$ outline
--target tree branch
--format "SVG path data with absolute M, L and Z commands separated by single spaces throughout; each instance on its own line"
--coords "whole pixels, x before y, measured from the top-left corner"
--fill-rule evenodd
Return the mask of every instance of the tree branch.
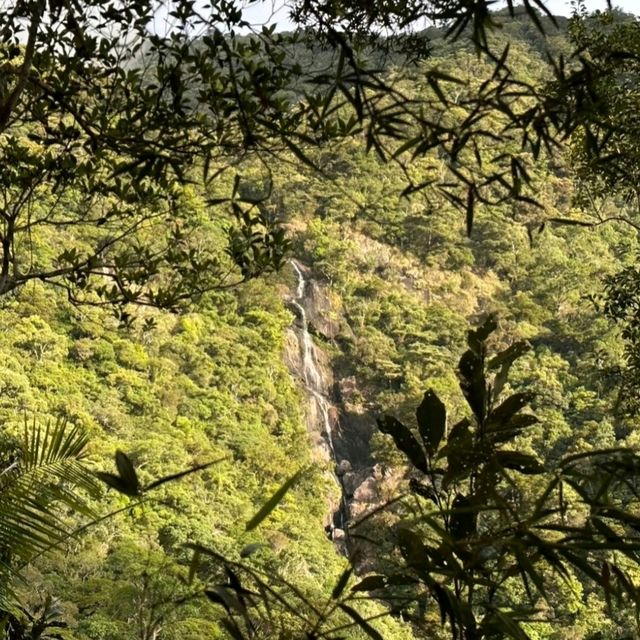
M 37 7 L 28 32 L 28 38 L 25 50 L 23 62 L 20 68 L 15 86 L 5 102 L 0 106 L 0 132 L 5 129 L 20 96 L 26 86 L 29 76 L 34 53 L 38 30 L 41 21 L 44 3 L 41 1 L 35 6 Z

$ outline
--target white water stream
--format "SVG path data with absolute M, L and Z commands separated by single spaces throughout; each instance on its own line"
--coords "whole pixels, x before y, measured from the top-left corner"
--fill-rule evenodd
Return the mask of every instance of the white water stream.
M 315 405 L 322 424 L 322 428 L 329 450 L 331 457 L 335 462 L 335 452 L 333 443 L 332 428 L 329 409 L 330 405 L 327 399 L 321 373 L 318 366 L 316 355 L 316 349 L 310 334 L 307 316 L 304 306 L 304 302 L 308 283 L 302 271 L 296 261 L 292 259 L 291 264 L 298 278 L 298 283 L 296 291 L 296 298 L 292 303 L 300 313 L 301 331 L 302 361 L 302 372 L 306 389 Z

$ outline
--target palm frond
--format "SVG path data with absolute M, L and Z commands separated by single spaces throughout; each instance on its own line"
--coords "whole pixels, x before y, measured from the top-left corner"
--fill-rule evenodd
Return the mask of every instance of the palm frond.
M 86 498 L 99 496 L 100 485 L 84 463 L 88 438 L 84 430 L 62 421 L 43 426 L 35 423 L 25 425 L 25 433 L 18 456 L 0 475 L 0 607 L 4 608 L 10 600 L 9 584 L 16 576 L 17 570 L 39 554 L 71 537 L 74 527 L 73 516 L 81 515 L 92 518 L 96 516 Z

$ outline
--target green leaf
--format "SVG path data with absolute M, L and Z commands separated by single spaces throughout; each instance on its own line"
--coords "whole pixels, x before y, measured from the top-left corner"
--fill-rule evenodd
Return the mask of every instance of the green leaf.
M 399 546 L 403 557 L 409 566 L 415 569 L 424 570 L 428 570 L 428 558 L 425 546 L 420 535 L 408 527 L 402 525 L 397 532 Z
M 402 452 L 406 454 L 413 466 L 424 473 L 428 473 L 428 468 L 425 454 L 418 442 L 409 429 L 394 417 L 390 416 L 385 416 L 378 420 L 378 425 L 381 432 L 392 436 L 396 445 Z
M 443 487 L 447 488 L 453 481 L 467 477 L 471 470 L 477 458 L 477 454 L 475 449 L 471 432 L 469 428 L 470 424 L 467 419 L 463 419 L 452 428 L 448 438 L 447 445 L 443 450 L 447 458 L 447 466 L 443 481 Z
M 483 423 L 486 413 L 486 387 L 485 383 L 482 358 L 477 355 L 471 348 L 463 354 L 459 363 L 458 374 L 460 382 L 460 387 L 470 407 L 477 419 L 479 423 Z
M 139 495 L 137 490 L 132 491 L 130 487 L 124 482 L 120 476 L 105 472 L 96 472 L 96 476 L 106 484 L 117 491 L 125 495 L 136 497 Z
M 496 444 L 509 441 L 519 435 L 526 428 L 540 422 L 538 418 L 530 414 L 520 414 L 512 417 L 506 424 L 494 426 L 493 425 L 485 431 L 490 438 L 492 443 Z
M 436 452 L 446 430 L 446 407 L 431 389 L 425 392 L 422 402 L 417 409 L 416 414 L 419 431 L 427 452 L 432 455 Z
M 497 321 L 494 315 L 489 315 L 480 326 L 478 326 L 474 331 L 473 329 L 468 332 L 467 340 L 469 347 L 477 353 L 479 353 L 482 345 L 487 339 L 497 328 Z
M 513 344 L 490 360 L 487 366 L 489 370 L 499 369 L 494 378 L 493 385 L 493 401 L 497 400 L 506 383 L 511 366 L 514 362 L 531 348 L 528 342 L 521 341 Z
M 256 528 L 274 509 L 281 501 L 290 488 L 298 481 L 302 474 L 302 471 L 298 471 L 283 484 L 259 510 L 250 520 L 246 525 L 245 529 L 247 532 Z
M 531 640 L 530 636 L 528 636 L 515 620 L 512 619 L 508 612 L 503 612 L 495 608 L 486 616 L 482 623 L 481 628 L 491 632 L 493 637 L 496 631 L 506 635 L 514 640 Z
M 491 412 L 487 420 L 487 429 L 498 428 L 504 425 L 533 399 L 532 393 L 524 392 L 514 394 L 510 396 Z

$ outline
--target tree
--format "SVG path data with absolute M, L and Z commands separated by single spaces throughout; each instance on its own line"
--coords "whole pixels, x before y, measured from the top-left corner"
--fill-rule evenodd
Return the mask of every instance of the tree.
M 208 217 L 218 217 L 212 229 L 200 223 L 201 214 L 186 202 L 185 185 L 199 181 L 193 171 L 203 173 L 206 184 L 221 174 L 250 150 L 270 149 L 295 129 L 296 115 L 280 92 L 291 80 L 293 70 L 282 64 L 280 38 L 270 32 L 247 39 L 222 32 L 243 25 L 239 9 L 232 3 L 217 3 L 204 18 L 191 2 L 158 3 L 147 0 L 131 2 L 19 2 L 0 15 L 1 98 L 0 103 L 0 152 L 2 159 L 0 222 L 0 294 L 6 294 L 37 278 L 65 288 L 74 301 L 145 304 L 168 307 L 212 289 L 226 287 L 280 265 L 286 244 L 276 222 L 265 210 L 239 204 L 238 183 L 222 196 L 209 193 Z M 219 201 L 232 202 L 236 221 L 209 208 Z M 228 260 L 223 256 L 226 227 Z
M 521 451 L 518 438 L 539 421 L 533 414 L 522 412 L 532 397 L 528 392 L 503 395 L 510 367 L 529 347 L 519 342 L 490 358 L 486 342 L 497 326 L 492 318 L 468 334 L 468 349 L 461 357 L 458 369 L 460 387 L 471 413 L 450 427 L 445 407 L 434 393 L 428 390 L 416 412 L 419 439 L 411 429 L 388 415 L 379 422 L 380 429 L 391 436 L 414 468 L 409 484 L 413 497 L 405 503 L 405 515 L 395 527 L 395 538 L 405 566 L 378 579 L 381 595 L 392 584 L 405 585 L 410 614 L 417 627 L 427 628 L 435 622 L 429 612 L 428 600 L 436 605 L 453 638 L 509 637 L 526 639 L 537 627 L 547 622 L 567 624 L 557 613 L 563 585 L 570 593 L 580 581 L 602 590 L 610 612 L 624 612 L 624 606 L 638 607 L 637 571 L 640 560 L 640 541 L 637 536 L 638 478 L 640 462 L 637 452 L 626 448 L 598 449 L 572 454 L 544 466 L 534 453 Z
M 88 503 L 87 498 L 97 498 L 100 493 L 100 484 L 84 463 L 88 438 L 84 431 L 61 422 L 44 427 L 34 424 L 25 426 L 24 442 L 5 443 L 2 449 L 4 458 L 0 481 L 1 504 L 0 509 L 0 607 L 3 612 L 5 631 L 10 634 L 24 627 L 23 616 L 31 617 L 29 611 L 20 611 L 13 597 L 12 583 L 19 581 L 19 571 L 42 553 L 69 539 L 76 523 L 69 521 L 67 511 L 93 518 L 95 513 Z M 49 600 L 38 618 L 31 618 L 31 624 L 48 626 L 47 620 L 52 613 L 52 604 Z
M 489 32 L 501 17 L 488 11 L 490 2 L 416 1 L 408 4 L 294 3 L 292 19 L 309 30 L 279 35 L 271 28 L 241 36 L 238 31 L 248 27 L 236 2 L 215 2 L 203 9 L 186 0 L 159 3 L 149 0 L 77 3 L 70 0 L 19 0 L 0 16 L 0 152 L 4 166 L 0 181 L 0 294 L 8 294 L 35 278 L 65 288 L 73 302 L 120 305 L 125 320 L 129 303 L 173 308 L 212 289 L 228 287 L 281 265 L 287 245 L 276 216 L 258 203 L 270 190 L 269 178 L 263 188 L 244 188 L 235 166 L 249 156 L 263 160 L 266 174 L 274 154 L 313 164 L 306 150 L 345 137 L 361 137 L 382 159 L 398 161 L 408 177 L 405 194 L 439 192 L 464 212 L 470 232 L 476 204 L 512 200 L 533 202 L 524 151 L 538 158 L 570 133 L 583 131 L 589 141 L 598 80 L 606 71 L 576 55 L 570 67 L 551 59 L 553 80 L 547 91 L 520 78 L 509 65 L 509 45 L 497 51 Z M 484 83 L 468 86 L 453 74 L 408 63 L 428 59 L 431 38 L 441 38 L 441 31 L 413 32 L 422 19 L 444 26 L 449 41 L 469 37 L 478 54 L 486 57 L 494 72 Z M 542 31 L 554 25 L 541 0 L 527 0 L 522 11 L 509 2 L 506 15 L 524 15 Z M 434 153 L 448 159 L 446 175 L 426 180 L 411 170 L 411 162 Z M 498 137 L 512 139 L 515 147 L 488 157 L 479 148 Z M 188 184 L 202 194 L 204 213 L 190 202 Z M 416 80 L 432 89 L 428 97 L 406 91 Z M 393 78 L 384 67 L 390 59 L 398 69 Z M 230 203 L 229 215 L 214 207 Z M 502 119 L 499 134 L 492 120 Z
M 554 81 L 545 87 L 521 80 L 509 64 L 509 47 L 496 48 L 485 28 L 493 19 L 485 2 L 382 5 L 382 13 L 368 5 L 330 4 L 320 15 L 315 4 L 302 4 L 298 16 L 315 20 L 331 60 L 326 69 L 310 68 L 301 82 L 297 77 L 303 66 L 285 54 L 288 47 L 305 42 L 304 34 L 282 37 L 269 31 L 247 38 L 222 30 L 242 23 L 233 5 L 222 5 L 203 18 L 188 1 L 177 4 L 172 13 L 177 24 L 162 35 L 147 28 L 156 8 L 149 3 L 91 3 L 80 8 L 72 2 L 18 3 L 1 19 L 6 87 L 0 114 L 5 171 L 0 293 L 10 293 L 35 278 L 64 287 L 75 302 L 124 305 L 132 303 L 171 307 L 211 289 L 231 285 L 281 264 L 285 242 L 270 211 L 257 201 L 270 189 L 225 178 L 225 170 L 247 155 L 287 154 L 313 166 L 307 150 L 342 137 L 364 137 L 367 146 L 385 160 L 398 161 L 410 181 L 405 193 L 437 191 L 465 213 L 469 233 L 473 229 L 475 206 L 520 200 L 531 205 L 526 153 L 537 159 L 553 152 L 555 142 L 570 133 L 590 139 L 597 92 L 603 71 L 576 57 L 571 67 L 555 66 Z M 435 68 L 404 66 L 395 77 L 378 67 L 372 49 L 376 27 L 407 26 L 422 15 L 447 22 L 451 38 L 467 36 L 494 72 L 486 82 L 464 82 Z M 202 189 L 210 206 L 229 201 L 236 223 L 225 240 L 230 261 L 221 256 L 220 214 L 201 210 L 192 192 Z M 419 160 L 437 153 L 447 164 L 439 178 L 420 177 Z M 407 87 L 417 76 L 431 90 L 427 97 L 407 92 Z M 595 143 L 586 146 L 588 152 L 599 153 L 609 124 L 603 120 Z M 397 51 L 395 41 L 378 39 L 382 54 Z M 490 143 L 498 137 L 506 138 L 509 146 L 494 153 Z M 463 517 L 465 509 L 454 509 L 442 517 Z M 541 20 L 528 3 L 525 12 L 535 21 Z M 397 49 L 416 40 L 409 32 Z M 205 184 L 192 188 L 200 172 Z M 230 269 L 236 278 L 224 277 Z
M 638 83 L 640 76 L 640 26 L 637 21 L 616 12 L 611 12 L 589 17 L 585 13 L 574 17 L 570 32 L 575 43 L 584 53 L 595 81 L 596 92 L 590 97 L 592 116 L 591 128 L 573 139 L 572 149 L 578 180 L 578 201 L 589 214 L 574 223 L 591 226 L 614 222 L 625 224 L 636 236 L 640 228 L 637 212 L 640 195 L 638 188 L 640 176 L 640 150 L 638 146 L 638 122 L 636 116 L 640 102 Z M 625 362 L 623 367 L 611 372 L 621 381 L 617 410 L 622 413 L 636 414 L 640 405 L 637 378 L 640 365 L 639 287 L 640 277 L 636 256 L 629 256 L 625 268 L 605 279 L 605 291 L 600 301 L 604 314 L 615 321 L 620 327 L 625 344 Z
M 520 450 L 521 437 L 539 420 L 525 409 L 533 395 L 527 392 L 505 394 L 512 365 L 531 347 L 519 341 L 491 357 L 488 343 L 497 323 L 491 318 L 468 332 L 468 348 L 460 359 L 457 376 L 470 413 L 451 426 L 445 405 L 432 390 L 427 390 L 415 413 L 417 430 L 388 415 L 379 420 L 379 429 L 390 436 L 411 465 L 406 479 L 407 489 L 351 526 L 353 540 L 371 546 L 390 538 L 393 549 L 377 549 L 377 572 L 354 581 L 355 567 L 348 567 L 334 586 L 330 597 L 321 606 L 274 568 L 266 570 L 249 558 L 261 548 L 253 543 L 241 551 L 239 561 L 209 547 L 195 545 L 191 575 L 208 581 L 205 596 L 224 610 L 223 624 L 233 638 L 279 637 L 281 623 L 296 637 L 329 638 L 348 629 L 349 637 L 383 638 L 380 613 L 372 601 L 384 603 L 390 613 L 410 622 L 416 637 L 439 637 L 441 627 L 453 639 L 511 638 L 522 640 L 537 637 L 536 631 L 574 623 L 576 608 L 570 604 L 582 591 L 602 593 L 609 615 L 624 619 L 630 607 L 637 613 L 640 603 L 637 581 L 640 563 L 639 506 L 640 457 L 636 451 L 623 447 L 582 451 L 545 464 L 533 453 Z M 298 477 L 297 473 L 270 498 L 246 527 L 248 531 L 270 515 Z M 378 530 L 370 528 L 379 516 L 383 521 Z

